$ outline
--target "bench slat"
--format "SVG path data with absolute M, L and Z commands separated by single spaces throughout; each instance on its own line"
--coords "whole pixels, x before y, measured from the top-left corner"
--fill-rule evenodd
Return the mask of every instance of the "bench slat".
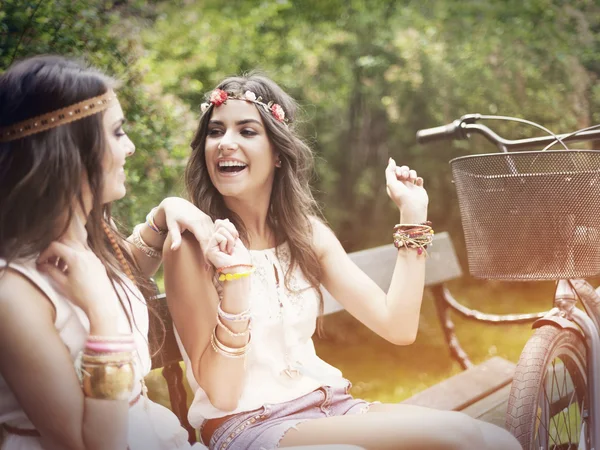
M 505 386 L 509 385 L 512 381 L 516 365 L 509 361 L 499 357 L 494 357 L 474 367 L 470 368 L 420 392 L 401 403 L 430 407 L 435 409 L 460 411 L 497 391 Z

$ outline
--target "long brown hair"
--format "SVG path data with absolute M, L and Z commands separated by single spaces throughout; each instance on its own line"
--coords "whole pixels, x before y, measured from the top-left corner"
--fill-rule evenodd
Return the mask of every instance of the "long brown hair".
M 312 244 L 312 233 L 311 216 L 318 216 L 318 208 L 310 188 L 313 174 L 314 160 L 311 149 L 298 136 L 295 127 L 295 121 L 298 108 L 296 102 L 274 82 L 265 76 L 254 74 L 245 76 L 226 78 L 216 88 L 242 96 L 248 89 L 266 102 L 271 101 L 280 105 L 290 123 L 284 124 L 278 121 L 261 107 L 257 108 L 267 132 L 267 136 L 274 148 L 279 154 L 281 165 L 275 172 L 267 224 L 274 233 L 277 245 L 287 241 L 291 254 L 290 268 L 285 276 L 286 287 L 290 288 L 289 281 L 293 269 L 297 263 L 311 285 L 319 294 L 321 311 L 323 307 L 323 300 L 320 291 L 321 270 L 318 257 Z M 214 106 L 210 106 L 200 119 L 199 124 L 191 145 L 192 153 L 186 168 L 185 177 L 188 194 L 195 205 L 214 219 L 229 218 L 238 230 L 243 241 L 248 242 L 246 229 L 240 218 L 226 207 L 223 198 L 211 182 L 205 160 L 205 144 L 210 120 Z
M 107 224 L 118 247 L 123 253 L 132 270 L 136 283 L 146 298 L 154 293 L 150 281 L 142 277 L 125 245 L 124 239 L 111 220 L 110 205 L 102 204 L 103 178 L 102 160 L 107 149 L 102 112 L 82 119 L 12 141 L 0 144 L 0 257 L 8 261 L 33 258 L 64 233 L 74 213 L 73 198 L 83 207 L 82 184 L 83 175 L 87 176 L 93 200 L 92 208 L 86 224 L 89 246 L 104 264 L 112 282 L 123 286 L 128 305 L 120 298 L 123 308 L 131 311 L 130 297 L 122 278 L 123 270 L 104 228 Z M 81 62 L 57 56 L 49 55 L 30 58 L 14 64 L 0 76 L 0 127 L 8 126 L 21 121 L 62 108 L 105 93 L 117 85 L 116 81 Z M 57 229 L 57 225 L 67 212 L 67 219 L 64 230 Z

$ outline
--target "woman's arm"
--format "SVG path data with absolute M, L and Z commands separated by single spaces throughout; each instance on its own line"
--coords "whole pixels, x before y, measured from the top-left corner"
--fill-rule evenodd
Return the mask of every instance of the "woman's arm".
M 425 253 L 419 254 L 416 249 L 401 247 L 398 251 L 397 259 L 390 286 L 387 294 L 372 280 L 353 263 L 332 231 L 317 219 L 313 219 L 313 241 L 321 263 L 323 276 L 322 283 L 329 293 L 345 307 L 351 314 L 384 339 L 399 345 L 410 345 L 416 338 L 424 287 L 425 265 Z M 423 180 L 416 173 L 405 166 L 397 167 L 391 159 L 386 172 L 388 193 L 400 209 L 400 223 L 409 224 L 417 224 L 425 221 L 427 213 L 427 195 L 423 187 Z M 390 226 L 390 239 L 393 234 Z
M 191 203 L 184 199 L 176 197 L 168 197 L 162 201 L 153 214 L 153 220 L 158 229 L 168 231 L 172 237 L 172 244 L 175 251 L 181 243 L 181 234 L 187 230 L 195 237 L 204 249 L 213 232 L 213 223 L 209 216 L 204 213 Z M 142 242 L 157 252 L 159 256 L 150 256 L 136 245 L 132 234 L 127 240 L 132 254 L 143 275 L 150 277 L 154 275 L 162 262 L 160 251 L 164 245 L 167 234 L 161 234 L 151 229 L 146 222 L 140 226 L 139 231 Z
M 26 414 L 40 434 L 43 447 L 52 450 L 111 450 L 127 448 L 127 429 L 128 401 L 102 400 L 85 397 L 76 374 L 71 356 L 54 325 L 54 309 L 50 301 L 34 286 L 19 274 L 9 270 L 3 275 L 0 285 L 0 372 Z M 115 328 L 116 320 L 105 312 L 89 313 L 92 334 L 109 336 L 118 334 Z
M 245 379 L 244 356 L 237 358 L 228 357 L 216 351 L 211 343 L 211 335 L 215 329 L 217 340 L 229 348 L 243 348 L 249 341 L 249 335 L 233 336 L 221 326 L 217 326 L 217 308 L 219 297 L 213 282 L 213 267 L 205 258 L 197 241 L 190 236 L 183 235 L 181 247 L 176 251 L 171 250 L 170 237 L 165 244 L 164 259 L 165 287 L 169 308 L 176 328 L 190 361 L 195 379 L 205 392 L 213 405 L 220 410 L 227 411 L 235 410 L 242 393 Z M 249 303 L 250 277 L 223 283 L 222 309 L 231 314 L 238 314 L 248 309 Z M 230 229 L 228 241 L 231 249 L 233 240 L 240 243 L 237 232 L 231 224 L 217 221 L 215 225 L 215 234 L 222 226 Z M 227 323 L 228 328 L 234 333 L 241 333 L 248 329 L 248 321 Z M 241 250 L 236 246 L 232 256 Z M 219 266 L 231 265 L 224 262 Z

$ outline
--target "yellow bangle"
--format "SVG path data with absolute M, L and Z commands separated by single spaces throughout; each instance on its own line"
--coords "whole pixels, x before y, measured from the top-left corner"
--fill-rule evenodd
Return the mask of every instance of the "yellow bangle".
M 245 272 L 233 273 L 221 273 L 218 279 L 220 281 L 229 281 L 236 280 L 241 278 L 250 276 L 256 269 L 257 268 L 253 266 L 251 269 Z

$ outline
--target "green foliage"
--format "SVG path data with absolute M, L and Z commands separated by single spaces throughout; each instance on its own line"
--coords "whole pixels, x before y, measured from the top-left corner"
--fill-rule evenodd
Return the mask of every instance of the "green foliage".
M 138 32 L 142 24 L 129 20 L 129 15 L 137 11 L 142 2 L 111 2 L 103 0 L 39 0 L 35 2 L 24 2 L 20 0 L 3 0 L 0 4 L 0 70 L 6 69 L 13 60 L 37 54 L 54 53 L 83 59 L 118 79 L 122 85 L 118 92 L 128 120 L 126 130 L 137 147 L 136 156 L 129 160 L 127 167 L 130 188 L 128 197 L 116 205 L 116 214 L 127 227 L 142 219 L 150 208 L 158 203 L 167 194 L 181 191 L 177 187 L 188 141 L 180 122 L 185 116 L 186 109 L 176 97 L 163 95 L 158 88 L 142 83 L 145 68 L 137 62 L 143 52 Z M 193 119 L 185 118 L 190 124 Z
M 597 5 L 590 0 L 575 1 L 541 0 L 494 2 L 464 1 L 432 2 L 410 1 L 305 1 L 219 2 L 208 0 L 200 2 L 181 1 L 158 4 L 155 26 L 141 35 L 148 51 L 144 60 L 151 69 L 146 77 L 181 98 L 196 112 L 203 97 L 223 76 L 260 68 L 287 89 L 305 109 L 303 128 L 319 157 L 315 186 L 329 221 L 349 251 L 389 242 L 389 226 L 397 220 L 397 212 L 385 194 L 383 170 L 390 156 L 419 170 L 425 176 L 430 198 L 430 215 L 438 229 L 449 229 L 457 238 L 462 236 L 458 214 L 454 192 L 447 160 L 459 155 L 495 150 L 478 139 L 466 143 L 417 146 L 414 137 L 417 129 L 447 123 L 468 112 L 509 115 L 531 119 L 560 132 L 583 127 L 598 119 L 599 93 L 598 84 L 600 19 Z M 492 123 L 499 132 L 515 138 L 534 135 L 537 130 Z

